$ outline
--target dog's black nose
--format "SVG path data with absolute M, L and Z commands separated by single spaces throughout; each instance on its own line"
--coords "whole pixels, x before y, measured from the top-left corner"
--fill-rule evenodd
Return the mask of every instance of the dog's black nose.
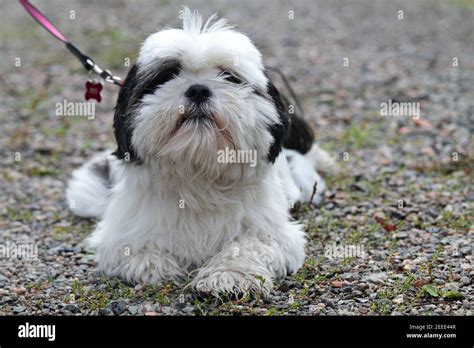
M 197 104 L 201 104 L 209 98 L 210 98 L 212 94 L 210 90 L 207 86 L 201 85 L 191 85 L 185 93 L 186 98 L 187 97 Z

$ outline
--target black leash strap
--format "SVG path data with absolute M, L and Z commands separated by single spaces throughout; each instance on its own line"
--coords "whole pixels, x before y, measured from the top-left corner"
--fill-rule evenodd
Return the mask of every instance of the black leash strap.
M 121 78 L 113 75 L 109 70 L 103 69 L 99 66 L 89 57 L 81 52 L 78 48 L 68 41 L 65 37 L 48 18 L 27 0 L 19 0 L 21 4 L 32 17 L 42 26 L 56 38 L 64 43 L 66 47 L 82 64 L 88 71 L 96 74 L 103 78 L 106 82 L 121 86 L 122 86 L 123 82 Z

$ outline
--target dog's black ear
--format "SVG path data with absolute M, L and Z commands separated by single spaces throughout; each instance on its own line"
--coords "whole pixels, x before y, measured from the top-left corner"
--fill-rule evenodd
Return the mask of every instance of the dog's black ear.
M 274 140 L 269 149 L 267 156 L 267 160 L 273 164 L 281 151 L 284 139 L 288 130 L 289 122 L 289 115 L 287 107 L 284 100 L 281 96 L 279 92 L 270 79 L 268 79 L 267 88 L 267 94 L 271 97 L 279 116 L 279 123 L 275 123 L 269 126 L 269 130 Z
M 281 124 L 275 124 L 270 126 L 270 131 L 274 139 L 268 155 L 268 160 L 273 163 L 280 152 L 282 147 L 295 150 L 302 154 L 307 153 L 311 148 L 314 142 L 314 133 L 310 125 L 300 116 L 294 112 L 294 107 L 292 108 L 293 112 L 290 113 L 290 104 L 287 98 L 277 90 L 273 83 L 269 78 L 267 86 L 267 92 L 272 98 L 278 112 Z
M 287 132 L 283 142 L 283 147 L 288 149 L 292 149 L 302 154 L 305 154 L 311 149 L 314 142 L 315 138 L 313 130 L 309 124 L 301 117 L 295 113 L 290 114 L 288 131 Z
M 148 74 L 139 74 L 137 64 L 133 65 L 129 72 L 119 93 L 115 109 L 114 120 L 114 130 L 118 149 L 113 153 L 117 158 L 132 162 L 141 162 L 132 146 L 133 124 L 134 113 L 136 109 L 145 95 L 152 94 L 161 86 L 179 74 L 181 66 L 178 60 L 165 60 L 157 59 L 148 69 Z
M 136 101 L 134 95 L 138 82 L 137 75 L 137 66 L 135 63 L 130 70 L 119 93 L 115 108 L 113 127 L 114 127 L 114 132 L 117 144 L 117 150 L 113 153 L 117 158 L 132 162 L 136 162 L 138 159 L 132 147 L 131 141 L 133 130 L 132 125 L 133 111 Z

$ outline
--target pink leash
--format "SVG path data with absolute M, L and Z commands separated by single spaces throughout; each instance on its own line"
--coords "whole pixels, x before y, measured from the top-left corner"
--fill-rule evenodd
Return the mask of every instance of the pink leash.
M 51 21 L 27 0 L 19 0 L 20 2 L 30 15 L 42 26 L 55 37 L 64 43 L 66 47 L 83 65 L 88 71 L 96 74 L 103 78 L 106 82 L 121 86 L 123 85 L 123 81 L 120 77 L 112 75 L 112 73 L 108 70 L 103 69 L 96 64 L 92 59 L 84 54 L 76 47 L 66 39 L 62 33 L 53 25 Z

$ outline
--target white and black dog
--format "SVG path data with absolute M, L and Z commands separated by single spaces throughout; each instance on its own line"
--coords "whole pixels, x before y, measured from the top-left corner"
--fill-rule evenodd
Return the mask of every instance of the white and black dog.
M 163 281 L 185 279 L 192 275 L 191 285 L 197 290 L 213 294 L 226 293 L 268 293 L 272 287 L 272 279 L 282 277 L 298 270 L 305 261 L 305 237 L 302 226 L 290 219 L 288 206 L 297 201 L 309 201 L 317 180 L 316 203 L 321 200 L 325 184 L 315 170 L 332 166 L 332 159 L 315 145 L 311 129 L 301 118 L 288 112 L 287 103 L 266 75 L 260 53 L 247 36 L 229 27 L 223 19 L 215 21 L 213 15 L 204 25 L 200 15 L 185 8 L 182 29 L 163 30 L 148 37 L 141 48 L 138 60 L 130 70 L 118 97 L 114 118 L 114 128 L 118 149 L 113 153 L 100 153 L 75 172 L 67 188 L 67 197 L 74 213 L 80 216 L 100 218 L 99 223 L 88 241 L 95 250 L 98 269 L 110 276 L 118 276 L 130 282 L 158 283 Z M 256 154 L 254 165 L 236 160 L 245 151 Z M 232 156 L 219 160 L 223 152 Z

